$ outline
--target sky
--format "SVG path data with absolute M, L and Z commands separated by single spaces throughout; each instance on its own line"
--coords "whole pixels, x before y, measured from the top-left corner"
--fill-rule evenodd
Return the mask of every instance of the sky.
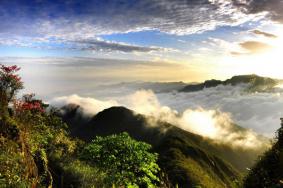
M 42 90 L 47 87 L 75 87 L 84 83 L 87 87 L 94 83 L 101 83 L 117 81 L 133 81 L 137 80 L 150 81 L 173 81 L 198 82 L 207 79 L 225 79 L 234 75 L 247 74 L 254 74 L 279 78 L 283 78 L 280 68 L 281 52 L 283 48 L 283 0 L 149 0 L 90 0 L 86 1 L 72 0 L 0 0 L 0 63 L 9 64 L 19 64 L 22 68 L 22 77 L 27 84 L 27 88 L 38 90 Z
M 122 105 L 146 115 L 153 110 L 158 117 L 166 112 L 164 117 L 173 117 L 174 122 L 178 122 L 183 129 L 202 133 L 208 130 L 213 139 L 220 136 L 214 130 L 220 130 L 222 139 L 230 131 L 230 124 L 234 123 L 271 138 L 280 125 L 279 119 L 282 115 L 283 93 L 282 89 L 269 93 L 245 93 L 243 87 L 221 86 L 193 93 L 186 93 L 171 91 L 172 87 L 177 90 L 188 82 L 200 82 L 210 79 L 219 79 L 224 80 L 236 75 L 251 74 L 283 79 L 282 68 L 283 34 L 283 0 L 86 0 L 0 0 L 0 64 L 21 66 L 20 72 L 25 88 L 21 93 L 35 93 L 37 97 L 47 102 L 57 99 L 63 99 L 69 102 L 79 101 L 84 105 L 100 110 L 113 105 Z M 200 130 L 187 128 L 187 115 L 192 118 Z M 170 91 L 162 92 L 155 91 L 162 88 Z M 225 129 L 215 126 L 223 123 Z M 161 84 L 156 82 L 166 82 Z

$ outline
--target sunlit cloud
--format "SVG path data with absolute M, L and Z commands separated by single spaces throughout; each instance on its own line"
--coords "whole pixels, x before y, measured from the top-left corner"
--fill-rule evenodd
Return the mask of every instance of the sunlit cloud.
M 273 47 L 265 43 L 257 41 L 246 41 L 244 42 L 243 42 L 239 44 L 243 49 L 247 51 L 247 54 L 254 54 L 264 52 L 271 49 Z
M 123 100 L 119 102 L 114 100 L 99 100 L 92 98 L 87 98 L 76 95 L 57 97 L 50 101 L 51 104 L 60 107 L 70 104 L 80 105 L 79 111 L 91 117 L 106 108 L 108 108 L 112 105 L 114 106 L 121 105 L 125 106 L 141 114 L 146 115 L 148 126 L 158 127 L 160 122 L 161 121 L 166 122 L 181 128 L 181 129 L 212 139 L 217 143 L 229 144 L 234 147 L 240 147 L 245 149 L 260 148 L 268 146 L 269 144 L 266 139 L 259 137 L 256 133 L 251 130 L 245 129 L 240 129 L 236 127 L 229 113 L 222 112 L 218 110 L 205 109 L 200 107 L 195 109 L 189 108 L 185 109 L 183 112 L 179 112 L 167 106 L 163 106 L 160 102 L 155 93 L 149 90 L 140 90 L 129 95 L 125 96 Z
M 270 62 L 270 56 L 279 57 L 278 49 L 282 49 L 277 41 L 281 40 L 280 32 L 274 30 L 282 26 L 280 19 L 282 15 L 281 0 L 262 1 L 234 0 L 200 0 L 152 1 L 148 0 L 131 2 L 126 0 L 101 2 L 97 0 L 85 1 L 32 1 L 2 0 L 0 6 L 0 56 L 8 56 L 27 57 L 31 56 L 42 57 L 46 56 L 65 57 L 64 62 L 68 60 L 70 64 L 59 64 L 68 67 L 72 63 L 84 67 L 93 63 L 96 71 L 103 66 L 97 66 L 97 60 L 87 60 L 83 58 L 90 57 L 96 59 L 108 59 L 104 63 L 103 72 L 95 75 L 111 77 L 109 76 L 114 75 L 120 79 L 143 80 L 153 79 L 158 80 L 171 80 L 200 81 L 211 78 L 223 79 L 234 74 L 249 73 L 260 74 L 265 71 L 257 69 L 252 70 L 249 66 L 261 67 L 263 60 Z M 45 58 L 45 62 L 53 65 L 58 64 L 58 60 Z M 276 63 L 269 63 L 273 71 Z M 81 61 L 72 59 L 72 57 L 79 57 Z M 107 72 L 105 67 L 110 68 Z M 129 74 L 124 73 L 129 70 Z M 90 75 L 90 73 L 81 75 Z

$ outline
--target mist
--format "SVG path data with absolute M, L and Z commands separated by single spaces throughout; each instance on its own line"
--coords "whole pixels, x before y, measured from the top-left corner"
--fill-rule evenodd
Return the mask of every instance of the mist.
M 105 101 L 95 100 L 97 99 L 86 97 L 81 97 L 75 94 L 73 95 L 60 97 L 54 98 L 51 102 L 52 105 L 59 107 L 61 107 L 68 104 L 72 104 L 79 105 L 84 115 L 89 116 L 90 116 L 94 115 L 103 110 L 109 108 L 113 106 L 117 106 L 118 104 L 117 102 L 113 100 Z
M 240 84 L 235 86 L 227 85 L 220 85 L 216 87 L 206 88 L 203 90 L 195 92 L 180 92 L 172 90 L 169 92 L 160 92 L 155 88 L 157 87 L 147 88 L 153 91 L 158 102 L 162 106 L 167 106 L 180 113 L 184 112 L 187 109 L 195 110 L 200 108 L 208 110 L 217 110 L 223 113 L 228 113 L 233 122 L 245 128 L 250 129 L 259 134 L 272 138 L 275 136 L 275 132 L 280 126 L 280 119 L 283 115 L 283 92 L 282 88 L 278 87 L 271 91 L 265 92 L 248 92 L 246 88 L 250 87 L 246 84 Z M 127 88 L 125 83 L 123 87 L 116 87 L 113 85 L 93 92 L 92 96 L 101 100 L 105 100 L 114 99 L 120 103 L 127 103 L 129 96 L 136 92 L 136 88 L 129 86 Z M 119 89 L 119 93 L 115 92 Z
M 158 122 L 163 121 L 177 126 L 182 129 L 202 136 L 213 140 L 217 143 L 228 144 L 234 147 L 249 148 L 258 149 L 262 147 L 268 147 L 270 143 L 265 138 L 261 137 L 255 132 L 249 129 L 243 129 L 235 125 L 231 114 L 223 111 L 219 108 L 207 108 L 199 106 L 185 109 L 182 111 L 175 109 L 170 106 L 164 105 L 164 100 L 162 103 L 159 99 L 164 94 L 156 94 L 151 90 L 140 90 L 126 96 L 116 97 L 116 100 L 101 100 L 89 97 L 85 98 L 78 95 L 74 95 L 55 98 L 49 102 L 53 105 L 59 107 L 70 103 L 80 105 L 81 109 L 84 114 L 93 115 L 104 109 L 114 106 L 124 106 L 132 110 L 137 113 L 145 115 L 150 126 L 158 126 Z M 176 95 L 178 94 L 167 93 L 167 95 Z

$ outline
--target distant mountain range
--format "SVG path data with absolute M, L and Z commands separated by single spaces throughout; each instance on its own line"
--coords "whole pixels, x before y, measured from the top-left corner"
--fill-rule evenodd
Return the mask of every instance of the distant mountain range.
M 274 79 L 266 77 L 263 77 L 252 74 L 253 75 L 244 75 L 234 76 L 231 78 L 224 81 L 212 79 L 213 80 L 208 80 L 202 83 L 196 84 L 190 84 L 179 90 L 181 92 L 193 92 L 202 90 L 206 88 L 217 87 L 215 86 L 224 85 L 230 85 L 235 86 L 241 84 L 246 84 L 247 86 L 247 91 L 255 92 L 256 91 L 260 92 L 261 91 L 267 91 L 272 89 L 278 84 L 282 82 L 282 80 Z
M 134 82 L 124 82 L 108 85 L 101 85 L 96 88 L 99 89 L 108 89 L 109 87 L 114 88 L 118 88 L 122 89 L 123 88 L 127 88 L 137 90 L 141 89 L 150 90 L 154 91 L 155 93 L 166 92 L 170 92 L 175 90 L 177 91 L 185 87 L 187 84 L 183 82 L 148 82 L 140 81 L 136 81 Z
M 112 107 L 103 111 L 92 117 L 85 117 L 78 105 L 71 104 L 64 106 L 59 114 L 68 125 L 71 135 L 79 138 L 88 142 L 96 136 L 104 136 L 112 134 L 117 134 L 123 132 L 128 132 L 130 136 L 138 140 L 147 142 L 153 145 L 154 151 L 159 153 L 159 163 L 162 168 L 168 175 L 170 182 L 174 185 L 178 184 L 181 187 L 190 187 L 198 185 L 202 187 L 234 187 L 240 179 L 242 173 L 246 173 L 246 168 L 252 166 L 256 158 L 264 150 L 252 150 L 248 151 L 244 149 L 237 149 L 227 145 L 216 143 L 211 140 L 183 130 L 174 125 L 162 122 L 158 122 L 158 126 L 150 126 L 147 120 L 149 118 L 122 107 Z

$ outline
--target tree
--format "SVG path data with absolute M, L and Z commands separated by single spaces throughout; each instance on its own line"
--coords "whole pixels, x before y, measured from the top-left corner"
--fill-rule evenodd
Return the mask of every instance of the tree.
M 14 97 L 18 90 L 23 89 L 23 83 L 21 80 L 21 79 L 17 73 L 20 69 L 20 68 L 15 65 L 11 66 L 7 66 L 3 65 L 0 64 L 0 115 L 3 116 L 7 113 L 7 108 L 9 103 Z
M 266 152 L 255 165 L 250 171 L 244 181 L 244 186 L 242 187 L 249 188 L 255 188 L 253 187 L 262 188 L 268 187 L 277 188 L 282 188 L 283 186 L 283 120 L 281 117 L 281 128 L 278 129 L 276 138 L 277 140 L 269 151 Z
M 151 145 L 146 143 L 137 141 L 133 139 L 126 133 L 122 133 L 118 135 L 112 135 L 104 137 L 97 136 L 92 142 L 85 147 L 82 153 L 82 159 L 90 162 L 95 165 L 107 174 L 106 182 L 110 184 L 114 184 L 118 186 L 135 187 L 154 187 L 159 181 L 157 174 L 160 169 L 156 162 L 158 157 L 157 153 L 150 153 Z

